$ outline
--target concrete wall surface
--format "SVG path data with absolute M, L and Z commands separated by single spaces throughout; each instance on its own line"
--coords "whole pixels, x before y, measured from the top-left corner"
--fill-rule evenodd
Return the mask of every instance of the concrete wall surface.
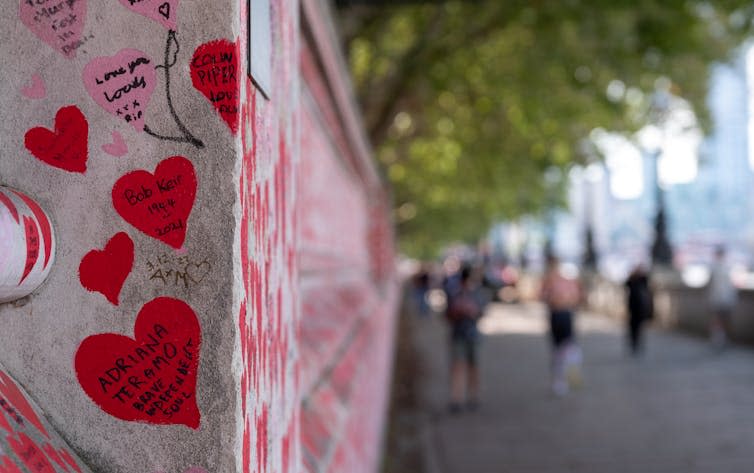
M 44 210 L 54 231 L 55 245 L 44 252 L 44 228 L 2 233 L 26 240 L 0 243 L 0 252 L 21 251 L 32 266 L 53 251 L 46 280 L 29 296 L 0 306 L 0 472 L 227 473 L 320 471 L 369 472 L 377 468 L 390 367 L 396 295 L 389 202 L 362 130 L 326 4 L 317 0 L 214 0 L 210 3 L 169 0 L 16 0 L 0 21 L 4 57 L 0 130 L 0 187 L 28 195 Z M 4 228 L 10 228 L 14 211 L 0 197 Z M 248 76 L 250 54 L 256 76 Z

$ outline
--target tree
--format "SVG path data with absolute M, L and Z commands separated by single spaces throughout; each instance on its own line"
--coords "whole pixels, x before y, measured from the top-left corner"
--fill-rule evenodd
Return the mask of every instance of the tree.
M 582 160 L 578 145 L 595 127 L 628 131 L 637 129 L 646 117 L 649 99 L 658 78 L 670 78 L 674 93 L 692 102 L 703 125 L 707 123 L 705 104 L 709 63 L 723 60 L 750 33 L 754 8 L 744 1 L 726 0 L 711 2 L 671 0 L 482 0 L 475 2 L 446 1 L 385 6 L 340 4 L 341 28 L 359 101 L 363 109 L 368 132 L 393 189 L 401 248 L 409 254 L 428 256 L 447 241 L 478 238 L 494 220 L 539 212 L 553 203 L 553 193 L 542 176 L 549 167 L 565 168 Z

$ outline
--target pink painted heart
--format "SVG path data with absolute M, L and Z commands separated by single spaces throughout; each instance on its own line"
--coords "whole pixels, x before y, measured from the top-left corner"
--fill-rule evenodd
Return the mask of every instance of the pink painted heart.
M 19 5 L 19 15 L 21 22 L 43 41 L 67 58 L 72 59 L 81 43 L 82 35 L 86 18 L 87 0 L 68 0 L 57 2 L 50 2 L 46 6 L 43 2 L 31 0 L 20 0 Z
M 94 58 L 85 66 L 82 75 L 85 88 L 92 98 L 105 110 L 131 124 L 137 130 L 141 132 L 144 128 L 144 114 L 157 82 L 155 67 L 152 60 L 143 52 L 133 49 L 123 49 L 113 56 Z
M 21 90 L 21 94 L 28 98 L 33 99 L 43 99 L 46 95 L 46 91 L 45 84 L 41 77 L 37 74 L 33 74 L 31 78 L 31 82 L 24 86 Z
M 120 157 L 125 155 L 128 151 L 128 148 L 122 136 L 116 131 L 112 131 L 112 143 L 107 143 L 102 145 L 102 150 L 106 153 L 116 157 Z
M 146 17 L 156 21 L 169 30 L 175 30 L 177 23 L 177 12 L 179 0 L 120 0 L 120 3 L 129 9 Z

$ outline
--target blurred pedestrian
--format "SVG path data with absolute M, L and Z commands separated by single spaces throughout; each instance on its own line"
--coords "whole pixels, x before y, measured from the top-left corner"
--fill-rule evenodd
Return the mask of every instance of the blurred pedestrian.
M 714 262 L 711 268 L 710 278 L 708 288 L 708 299 L 712 315 L 710 326 L 710 335 L 713 345 L 718 348 L 725 348 L 731 337 L 731 316 L 738 299 L 737 290 L 730 277 L 730 267 L 726 259 L 726 250 L 721 246 L 716 249 Z
M 422 264 L 420 268 L 412 279 L 413 286 L 412 290 L 415 308 L 418 314 L 423 317 L 430 315 L 431 312 L 427 298 L 430 287 L 430 271 L 426 264 Z
M 480 336 L 477 326 L 477 322 L 482 315 L 484 307 L 484 303 L 477 278 L 471 266 L 464 266 L 457 277 L 458 284 L 446 284 L 447 295 L 447 304 L 446 317 L 450 327 L 451 361 L 450 386 L 451 394 L 450 412 L 455 413 L 460 411 L 465 402 L 469 409 L 475 409 L 478 405 L 479 374 L 477 365 Z
M 460 261 L 457 257 L 451 256 L 446 259 L 443 263 L 443 267 L 444 277 L 442 281 L 442 288 L 446 295 L 447 303 L 449 303 L 449 297 L 460 288 L 460 278 L 462 266 Z
M 560 396 L 569 393 L 569 384 L 574 385 L 580 382 L 581 351 L 577 344 L 574 329 L 574 312 L 581 300 L 582 294 L 581 287 L 577 279 L 565 276 L 562 271 L 558 258 L 554 256 L 548 256 L 546 272 L 541 285 L 541 298 L 547 306 L 549 313 L 550 336 L 552 345 L 552 389 L 555 394 Z
M 637 265 L 630 274 L 625 284 L 627 291 L 627 301 L 628 311 L 627 326 L 628 342 L 630 350 L 633 355 L 638 355 L 641 351 L 643 347 L 643 339 L 642 334 L 644 323 L 653 318 L 654 304 L 648 276 L 647 272 L 642 265 Z

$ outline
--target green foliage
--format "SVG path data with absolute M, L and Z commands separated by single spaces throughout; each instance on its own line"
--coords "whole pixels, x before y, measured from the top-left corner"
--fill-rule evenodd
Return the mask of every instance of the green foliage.
M 674 92 L 692 103 L 703 124 L 707 125 L 705 99 L 710 62 L 723 60 L 750 31 L 754 9 L 747 2 L 730 0 L 711 2 L 671 0 L 482 0 L 473 2 L 441 2 L 395 6 L 346 7 L 341 10 L 341 25 L 357 92 L 378 158 L 392 184 L 401 249 L 410 254 L 426 257 L 448 241 L 476 239 L 494 220 L 538 212 L 560 200 L 562 188 L 544 180 L 545 171 L 553 167 L 564 169 L 586 158 L 578 146 L 594 127 L 631 132 L 646 120 L 649 98 L 659 77 L 670 78 Z

